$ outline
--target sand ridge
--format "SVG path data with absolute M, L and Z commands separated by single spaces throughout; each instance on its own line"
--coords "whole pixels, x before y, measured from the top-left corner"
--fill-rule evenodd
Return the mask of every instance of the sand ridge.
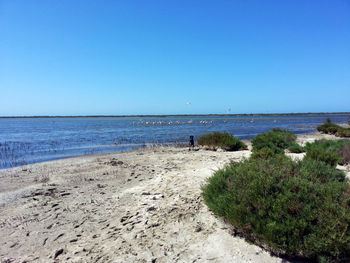
M 287 262 L 283 259 L 272 256 L 261 248 L 250 244 L 241 238 L 234 236 L 231 227 L 211 213 L 202 200 L 200 187 L 213 172 L 231 161 L 238 161 L 249 156 L 251 151 L 228 152 L 198 151 L 190 151 L 186 148 L 160 147 L 147 150 L 86 156 L 30 165 L 0 171 L 0 262 Z M 320 134 L 298 136 L 300 142 L 310 141 L 321 136 Z

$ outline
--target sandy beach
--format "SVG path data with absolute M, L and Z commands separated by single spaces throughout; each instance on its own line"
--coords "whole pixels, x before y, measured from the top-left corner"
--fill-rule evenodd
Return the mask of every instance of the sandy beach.
M 225 152 L 201 150 L 191 151 L 186 148 L 159 147 L 126 152 L 84 156 L 0 170 L 0 262 L 184 262 L 289 262 L 284 259 L 271 255 L 260 247 L 250 244 L 243 239 L 235 235 L 230 225 L 215 216 L 208 209 L 201 198 L 201 187 L 215 171 L 231 161 L 238 161 L 249 156 L 251 151 Z M 319 138 L 335 138 L 334 136 L 316 133 L 298 136 L 298 141 L 301 145 Z M 344 166 L 340 168 L 350 175 L 350 166 Z M 289 154 L 294 158 L 302 158 L 303 154 Z

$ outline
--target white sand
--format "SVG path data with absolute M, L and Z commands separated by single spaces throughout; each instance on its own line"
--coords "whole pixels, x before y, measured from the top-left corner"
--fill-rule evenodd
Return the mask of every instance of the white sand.
M 212 173 L 232 160 L 237 161 L 250 155 L 250 151 L 228 152 L 190 151 L 186 148 L 161 148 L 80 157 L 30 165 L 0 171 L 0 262 L 233 262 L 289 262 L 280 258 L 271 256 L 268 252 L 233 235 L 230 225 L 225 223 L 210 212 L 202 200 L 200 187 Z M 326 136 L 317 134 L 299 136 L 298 141 L 302 143 Z M 341 168 L 349 174 L 349 166 Z M 301 158 L 303 154 L 291 156 Z

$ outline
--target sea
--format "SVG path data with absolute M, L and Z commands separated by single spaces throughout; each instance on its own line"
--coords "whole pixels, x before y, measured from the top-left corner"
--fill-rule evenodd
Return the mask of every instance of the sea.
M 22 165 L 82 155 L 111 152 L 126 151 L 147 147 L 151 147 L 159 145 L 188 145 L 190 136 L 194 136 L 195 140 L 205 134 L 216 131 L 227 132 L 241 139 L 250 139 L 258 134 L 277 128 L 288 130 L 296 134 L 315 132 L 317 126 L 323 123 L 328 119 L 335 123 L 348 123 L 350 114 L 329 114 L 325 115 L 311 114 L 303 115 L 249 115 L 239 116 L 235 115 L 223 116 L 180 116 L 158 117 L 85 117 L 23 118 L 0 118 L 0 169 L 8 168 Z

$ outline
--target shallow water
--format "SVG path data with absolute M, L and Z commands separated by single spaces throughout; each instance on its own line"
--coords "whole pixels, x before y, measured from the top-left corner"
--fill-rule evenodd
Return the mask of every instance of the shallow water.
M 194 135 L 195 139 L 204 134 L 215 131 L 226 131 L 242 139 L 249 139 L 260 133 L 276 128 L 286 129 L 298 134 L 316 131 L 316 127 L 328 118 L 337 123 L 347 123 L 350 117 L 350 113 L 343 115 L 304 115 L 284 116 L 280 115 L 272 116 L 214 116 L 164 117 L 111 117 L 67 118 L 26 118 L 0 119 L 0 168 L 6 168 L 26 164 L 62 158 L 69 156 L 118 151 L 130 150 L 157 144 L 188 143 L 190 135 Z

